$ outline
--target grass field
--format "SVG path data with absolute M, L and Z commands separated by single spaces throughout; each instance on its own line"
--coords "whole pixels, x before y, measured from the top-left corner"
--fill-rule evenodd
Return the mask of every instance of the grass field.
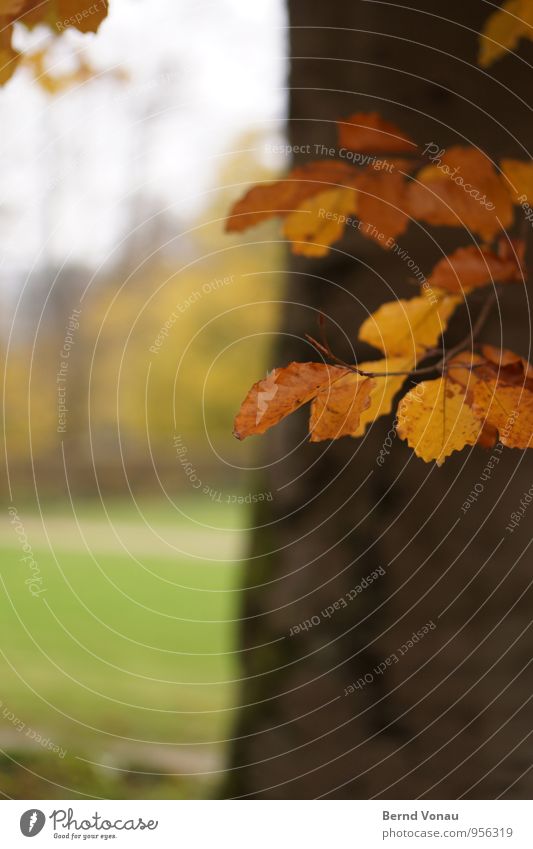
M 76 511 L 61 504 L 47 505 L 40 513 L 18 505 L 16 522 L 7 514 L 0 533 L 0 700 L 0 791 L 14 798 L 133 797 L 199 797 L 213 793 L 223 768 L 227 738 L 231 735 L 238 674 L 234 651 L 239 600 L 242 508 L 203 502 L 187 502 L 181 515 L 168 503 L 134 504 L 130 502 L 76 504 Z M 37 578 L 38 595 L 33 595 L 27 582 Z

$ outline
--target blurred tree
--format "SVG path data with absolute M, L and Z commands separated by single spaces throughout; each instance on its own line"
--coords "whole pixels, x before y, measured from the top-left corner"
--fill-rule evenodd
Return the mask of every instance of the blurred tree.
M 415 798 L 423 795 L 430 798 L 530 798 L 533 788 L 528 742 L 531 728 L 527 674 L 531 651 L 527 630 L 533 596 L 521 538 L 505 536 L 505 522 L 532 481 L 517 452 L 506 452 L 476 508 L 464 514 L 461 507 L 483 472 L 487 457 L 477 450 L 466 461 L 456 454 L 438 473 L 416 460 L 398 439 L 382 469 L 374 462 L 392 423 L 381 419 L 363 441 L 342 440 L 320 449 L 303 441 L 305 412 L 291 417 L 264 438 L 264 461 L 270 463 L 263 485 L 276 494 L 273 503 L 258 506 L 243 609 L 241 704 L 225 792 L 229 795 L 268 798 Z M 510 54 L 487 74 L 476 66 L 478 34 L 488 14 L 485 2 L 417 2 L 409 4 L 356 2 L 324 5 L 320 0 L 289 0 L 291 50 L 289 139 L 295 145 L 334 144 L 334 119 L 358 111 L 378 111 L 424 142 L 478 145 L 494 159 L 531 150 L 530 91 L 522 58 Z M 386 281 L 393 281 L 394 292 L 409 294 L 403 261 L 351 233 L 324 261 L 292 259 L 288 276 L 289 297 L 272 365 L 316 358 L 303 336 L 315 330 L 317 310 L 328 314 L 354 341 L 358 325 L 384 298 Z M 515 287 L 488 329 L 495 345 L 513 341 L 514 349 L 528 355 L 528 330 L 521 318 L 527 310 L 526 293 Z M 449 253 L 458 237 L 444 231 L 431 234 L 415 225 L 401 242 L 420 267 L 429 270 L 438 258 L 440 245 Z M 309 620 L 341 598 L 379 566 L 386 571 L 350 604 L 291 637 L 290 627 Z M 429 621 L 438 624 L 431 634 L 383 674 L 371 673 Z M 371 683 L 345 696 L 345 688 L 370 673 Z M 451 327 L 450 342 L 465 335 L 459 320 Z M 357 357 L 368 359 L 368 350 L 357 344 Z M 296 161 L 317 158 L 312 147 L 309 155 L 296 155 Z M 531 60 L 529 43 L 520 49 Z M 350 357 L 348 344 L 339 354 Z

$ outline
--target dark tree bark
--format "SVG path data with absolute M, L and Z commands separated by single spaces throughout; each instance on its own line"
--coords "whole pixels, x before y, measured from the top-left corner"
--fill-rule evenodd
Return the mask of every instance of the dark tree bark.
M 305 411 L 264 436 L 260 448 L 269 466 L 260 487 L 274 492 L 274 502 L 260 507 L 247 570 L 243 612 L 241 705 L 226 788 L 227 795 L 263 798 L 418 798 L 530 798 L 533 794 L 531 762 L 532 696 L 531 560 L 526 549 L 533 508 L 511 535 L 505 528 L 532 483 L 531 462 L 522 452 L 506 450 L 488 478 L 481 479 L 489 455 L 478 449 L 453 455 L 440 470 L 415 458 L 398 438 L 382 468 L 375 461 L 391 427 L 391 418 L 378 421 L 364 439 L 310 446 L 305 440 Z M 324 3 L 320 0 L 290 0 L 291 49 L 289 138 L 293 145 L 335 144 L 334 119 L 358 111 L 377 111 L 405 128 L 422 143 L 478 145 L 492 157 L 532 155 L 530 71 L 531 45 L 520 48 L 520 59 L 509 55 L 486 73 L 476 66 L 477 34 L 492 7 L 482 2 L 418 0 L 408 8 L 387 2 Z M 279 340 L 271 364 L 317 358 L 305 341 L 305 332 L 316 332 L 316 311 L 324 312 L 345 331 L 331 331 L 338 351 L 348 357 L 360 322 L 383 301 L 414 294 L 405 262 L 352 232 L 322 261 L 292 259 L 288 273 L 287 298 Z M 506 290 L 485 332 L 485 339 L 528 355 L 530 334 L 526 293 L 520 286 Z M 463 231 L 430 229 L 414 224 L 399 242 L 426 273 L 443 253 L 471 238 Z M 386 572 L 329 618 L 320 613 L 380 566 Z M 429 621 L 437 626 L 400 657 L 399 648 Z M 465 310 L 449 331 L 449 345 L 461 337 L 468 325 Z M 321 623 L 291 637 L 290 627 L 318 615 Z M 480 482 L 484 489 L 465 512 L 461 506 Z M 345 696 L 345 687 L 367 675 L 367 684 Z M 356 356 L 368 358 L 369 351 L 354 342 Z M 382 675 L 372 671 L 390 660 Z

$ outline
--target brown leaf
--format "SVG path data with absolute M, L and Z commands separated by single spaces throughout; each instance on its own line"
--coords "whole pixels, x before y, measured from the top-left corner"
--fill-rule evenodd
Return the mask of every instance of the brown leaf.
M 491 376 L 498 380 L 498 383 L 505 385 L 521 386 L 533 392 L 533 367 L 527 360 L 507 349 L 502 349 L 489 345 L 482 345 L 481 352 L 487 362 L 491 364 L 494 368 Z
M 434 267 L 428 282 L 431 286 L 450 292 L 467 292 L 494 282 L 502 283 L 507 282 L 519 282 L 523 280 L 523 272 L 514 253 L 503 258 L 487 247 L 471 246 L 460 248 L 450 255 L 440 260 Z
M 108 13 L 108 5 L 107 0 L 95 0 L 91 2 L 87 0 L 27 0 L 22 11 L 20 19 L 29 29 L 39 24 L 48 25 L 58 35 L 70 26 L 83 33 L 91 32 L 95 33 Z
M 267 377 L 254 385 L 243 402 L 235 420 L 233 433 L 239 440 L 251 435 L 263 433 L 281 420 L 312 399 L 322 390 L 329 388 L 338 380 L 351 372 L 347 369 L 314 362 L 302 363 L 294 362 L 285 367 L 274 369 Z
M 234 204 L 226 223 L 226 232 L 240 232 L 274 216 L 284 216 L 298 209 L 304 201 L 331 188 L 351 187 L 357 174 L 356 169 L 345 163 L 333 160 L 321 160 L 293 169 L 286 178 L 276 182 L 260 184 L 251 188 L 245 195 Z
M 5 84 L 11 77 L 16 69 L 18 60 L 20 55 L 11 45 L 12 30 L 12 26 L 7 26 L 5 22 L 6 18 L 0 18 L 0 85 Z
M 358 152 L 375 152 L 373 153 L 407 151 L 412 152 L 416 150 L 416 144 L 397 126 L 383 119 L 377 112 L 369 113 L 359 112 L 337 122 L 339 145 Z
M 343 436 L 355 436 L 359 425 L 361 415 L 370 405 L 370 394 L 375 385 L 375 381 L 350 372 L 317 394 L 312 403 L 309 427 L 312 442 L 339 438 Z
M 434 226 L 463 226 L 480 235 L 483 239 L 490 241 L 504 228 L 509 227 L 514 219 L 511 197 L 504 179 L 497 174 L 490 161 L 484 154 L 473 148 L 456 146 L 449 149 L 442 157 L 439 163 L 423 169 L 418 173 L 418 181 L 410 183 L 407 193 L 408 209 L 413 216 Z

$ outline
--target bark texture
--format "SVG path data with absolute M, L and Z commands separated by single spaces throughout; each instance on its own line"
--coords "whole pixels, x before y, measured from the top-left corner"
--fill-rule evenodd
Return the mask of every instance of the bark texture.
M 379 420 L 364 439 L 310 446 L 307 441 L 304 411 L 264 437 L 259 448 L 268 467 L 259 488 L 274 492 L 274 502 L 260 506 L 247 570 L 242 615 L 242 676 L 241 701 L 225 791 L 227 796 L 257 798 L 495 798 L 530 798 L 533 794 L 533 773 L 531 769 L 533 600 L 531 558 L 527 550 L 533 507 L 512 535 L 505 528 L 533 479 L 531 459 L 520 452 L 507 450 L 466 512 L 461 507 L 481 479 L 489 455 L 478 449 L 453 455 L 440 470 L 419 460 L 396 438 L 382 468 L 375 461 L 391 427 L 391 418 Z M 335 145 L 334 120 L 359 110 L 377 111 L 404 127 L 421 143 L 478 145 L 492 157 L 533 155 L 529 61 L 533 56 L 529 43 L 485 72 L 476 66 L 477 35 L 492 6 L 482 2 L 417 0 L 407 8 L 395 3 L 290 0 L 290 143 Z M 352 232 L 324 261 L 291 259 L 287 280 L 287 302 L 272 364 L 315 358 L 303 335 L 316 329 L 316 311 L 323 311 L 344 330 L 334 336 L 338 352 L 348 357 L 352 341 L 358 357 L 370 352 L 355 343 L 358 324 L 385 299 L 413 294 L 406 262 Z M 519 286 L 508 289 L 485 332 L 485 339 L 529 355 L 530 333 L 526 293 Z M 426 273 L 443 252 L 469 240 L 464 232 L 413 226 L 399 242 Z M 380 566 L 386 572 L 329 618 L 320 614 Z M 432 621 L 437 627 L 401 656 L 399 650 L 415 631 Z M 321 623 L 289 637 L 291 627 L 318 615 Z M 465 315 L 451 327 L 450 344 L 465 332 Z M 347 696 L 344 688 L 367 675 L 367 684 Z M 394 655 L 383 674 L 373 672 Z

